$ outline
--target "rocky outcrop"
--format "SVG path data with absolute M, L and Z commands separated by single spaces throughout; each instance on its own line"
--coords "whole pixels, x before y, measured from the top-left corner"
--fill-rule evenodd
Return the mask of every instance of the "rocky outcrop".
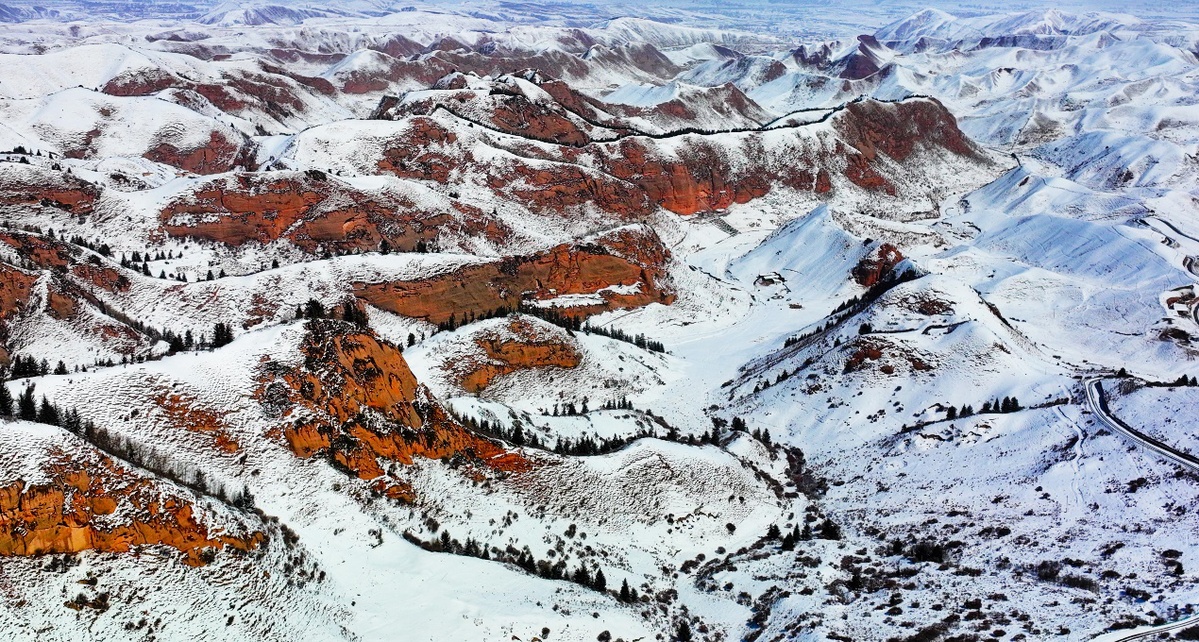
M 558 308 L 561 313 L 574 316 L 585 316 L 607 310 L 638 307 L 652 303 L 671 304 L 675 297 L 664 282 L 668 252 L 651 228 L 632 225 L 607 234 L 590 243 L 560 245 L 545 252 L 466 266 L 447 273 L 420 280 L 353 284 L 356 295 L 365 302 L 400 315 L 424 319 L 436 324 L 486 316 L 499 309 L 517 309 L 522 301 L 545 300 L 564 295 L 594 294 L 598 301 L 577 306 Z
M 28 306 L 33 287 L 38 277 L 5 263 L 0 263 L 0 318 L 10 319 Z
M 541 136 L 528 134 L 539 119 L 537 110 L 518 113 L 517 127 L 500 127 L 523 138 L 480 137 L 456 126 L 448 115 L 407 116 L 405 133 L 381 141 L 376 170 L 411 179 L 436 181 L 445 184 L 476 176 L 499 197 L 519 201 L 535 211 L 560 214 L 588 205 L 625 220 L 642 220 L 656 206 L 684 215 L 717 210 L 759 199 L 780 186 L 825 197 L 847 182 L 865 191 L 902 199 L 909 193 L 924 197 L 926 179 L 946 157 L 957 156 L 970 163 L 985 164 L 990 160 L 963 135 L 952 115 L 936 100 L 917 98 L 894 103 L 858 101 L 828 116 L 828 126 L 799 125 L 712 135 L 695 132 L 676 135 L 633 135 L 615 128 L 579 130 L 611 137 L 579 144 L 546 144 L 543 139 L 567 135 L 549 128 Z M 490 118 L 496 112 L 471 102 L 498 100 L 477 88 L 443 94 L 460 96 L 465 103 L 457 111 L 479 110 Z M 932 162 L 911 162 L 919 150 L 929 151 Z M 499 147 L 510 154 L 498 155 L 479 152 L 484 146 Z M 680 105 L 682 123 L 691 115 L 688 105 Z M 400 101 L 379 109 L 399 109 Z M 838 173 L 847 181 L 834 180 Z
M 145 153 L 145 158 L 199 174 L 215 174 L 230 171 L 239 165 L 252 166 L 252 157 L 247 153 L 248 147 L 245 141 L 232 141 L 222 133 L 214 130 L 209 135 L 209 139 L 205 144 L 190 148 L 180 148 L 169 142 L 162 142 Z
M 19 256 L 33 264 L 38 268 L 52 270 L 63 270 L 73 262 L 71 248 L 58 240 L 23 232 L 0 231 L 0 242 L 16 251 Z
M 306 96 L 310 90 L 325 94 L 333 89 L 324 79 L 297 77 L 279 72 L 269 66 L 258 70 L 247 68 L 229 68 L 221 71 L 220 77 L 195 80 L 184 78 L 166 69 L 149 69 L 120 74 L 114 77 L 102 88 L 102 92 L 114 96 L 140 96 L 157 95 L 169 99 L 177 99 L 180 94 L 198 94 L 218 109 L 229 114 L 251 116 L 266 116 L 284 122 L 308 111 Z
M 879 51 L 883 49 L 882 45 L 872 36 L 868 35 L 858 35 L 859 47 L 842 62 L 843 67 L 839 76 L 847 80 L 859 80 L 867 78 L 879 72 L 882 68 L 882 63 Z
M 307 252 L 327 251 L 332 253 L 377 250 L 386 242 L 392 249 L 407 251 L 436 238 L 438 227 L 449 218 L 446 214 L 426 213 L 402 196 L 388 193 L 368 194 L 315 170 L 305 173 L 239 174 L 204 183 L 168 204 L 160 214 L 163 229 L 172 236 L 211 240 L 235 247 L 251 242 L 268 243 L 285 238 Z
M 581 356 L 575 347 L 561 337 L 542 331 L 526 318 L 511 318 L 500 332 L 484 332 L 474 338 L 474 342 L 484 352 L 481 359 L 467 359 L 459 376 L 459 385 L 469 393 L 478 393 L 490 385 L 497 377 L 524 370 L 552 367 L 557 368 L 574 368 L 580 364 Z
M 881 153 L 898 162 L 906 161 L 919 147 L 940 147 L 954 154 L 968 159 L 981 160 L 983 155 L 958 127 L 956 119 L 940 102 L 930 98 L 921 98 L 892 103 L 872 101 L 858 101 L 847 105 L 843 117 L 834 120 L 834 126 L 844 139 L 870 163 Z
M 651 202 L 678 214 L 688 214 L 723 209 L 735 203 L 744 203 L 767 194 L 775 183 L 770 173 L 763 172 L 734 175 L 727 154 L 716 145 L 697 137 L 687 141 L 686 148 L 669 157 L 661 156 L 641 138 L 626 138 L 619 143 L 618 152 L 605 159 L 607 171 L 614 176 L 637 184 L 646 194 Z M 792 177 L 786 182 L 797 182 Z M 809 182 L 814 183 L 814 176 Z
M 469 152 L 460 153 L 451 146 L 459 140 L 457 135 L 431 118 L 417 117 L 410 120 L 408 129 L 402 138 L 398 138 L 385 148 L 377 165 L 378 170 L 404 178 L 431 180 L 442 183 L 448 182 L 451 171 L 460 165 L 469 165 L 475 161 Z
M 264 533 L 254 531 L 243 535 L 229 534 L 224 528 L 216 534 L 201 520 L 191 502 L 105 456 L 94 452 L 69 454 L 61 452 L 53 453 L 44 473 L 51 481 L 32 483 L 17 479 L 0 482 L 0 556 L 22 556 L 55 553 L 75 553 L 87 550 L 122 553 L 144 546 L 166 546 L 182 552 L 186 563 L 196 566 L 206 563 L 216 549 L 249 550 L 264 542 Z
M 539 165 L 516 163 L 499 170 L 488 177 L 488 187 L 526 204 L 533 210 L 545 212 L 559 212 L 586 205 L 593 205 L 622 220 L 637 221 L 643 220 L 652 212 L 651 202 L 646 193 L 625 181 L 613 180 L 611 176 L 575 165 L 558 163 Z
M 496 474 L 527 470 L 532 465 L 523 456 L 475 433 L 455 421 L 416 380 L 398 348 L 383 341 L 370 332 L 340 322 L 317 320 L 308 322 L 308 332 L 300 347 L 303 363 L 293 368 L 267 364 L 263 369 L 258 397 L 269 411 L 278 411 L 283 422 L 275 432 L 298 458 L 325 457 L 336 466 L 361 479 L 374 481 L 373 488 L 388 496 L 409 501 L 416 497 L 412 488 L 399 477 L 383 468 L 390 463 L 409 465 L 415 458 L 450 459 L 469 465 L 478 471 Z
M 201 433 L 211 437 L 213 447 L 225 453 L 233 453 L 239 451 L 240 445 L 229 433 L 229 427 L 225 419 L 226 412 L 207 407 L 194 395 L 178 389 L 178 383 L 168 388 L 162 387 L 156 390 L 152 399 L 154 405 L 162 412 L 169 426 L 192 432 Z
M 854 280 L 863 287 L 869 288 L 878 283 L 898 265 L 905 258 L 897 247 L 889 243 L 882 243 L 875 252 L 863 258 L 853 269 L 851 273 Z
M 564 108 L 555 102 L 533 101 L 516 89 L 498 83 L 492 90 L 444 90 L 431 93 L 420 101 L 395 102 L 391 109 L 375 111 L 376 118 L 398 119 L 408 116 L 431 114 L 439 108 L 444 108 L 454 114 L 505 132 L 551 143 L 580 146 L 590 141 L 590 136 L 571 118 Z M 448 87 L 456 86 L 455 79 L 463 78 L 459 73 L 438 82 Z
M 0 165 L 0 206 L 23 205 L 37 205 L 57 208 L 75 215 L 84 215 L 92 212 L 101 192 L 100 188 L 65 172 L 38 166 L 6 163 Z

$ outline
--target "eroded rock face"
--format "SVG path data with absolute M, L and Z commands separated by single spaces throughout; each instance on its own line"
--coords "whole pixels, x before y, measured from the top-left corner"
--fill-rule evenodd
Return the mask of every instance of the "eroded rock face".
M 232 68 L 223 71 L 220 78 L 197 80 L 185 79 L 167 70 L 150 69 L 116 75 L 102 88 L 102 92 L 114 96 L 144 96 L 164 93 L 168 99 L 171 91 L 198 94 L 225 113 L 253 115 L 260 114 L 284 121 L 305 113 L 308 108 L 304 96 L 310 89 L 326 95 L 334 90 L 327 80 L 285 74 L 268 65 L 260 70 Z
M 165 491 L 153 481 L 94 451 L 70 454 L 60 451 L 51 454 L 44 471 L 51 481 L 31 484 L 19 478 L 0 483 L 0 556 L 76 553 L 87 550 L 122 553 L 144 546 L 168 546 L 185 554 L 184 562 L 194 566 L 205 564 L 206 551 L 226 548 L 239 551 L 248 551 L 264 542 L 264 534 L 256 531 L 240 535 L 213 532 L 197 515 L 192 503 L 183 497 Z
M 564 108 L 556 103 L 535 102 L 517 91 L 502 86 L 487 93 L 481 90 L 445 91 L 439 92 L 422 101 L 404 103 L 384 114 L 376 115 L 394 119 L 412 115 L 429 115 L 439 108 L 444 108 L 452 113 L 484 124 L 502 131 L 551 143 L 580 146 L 590 141 L 590 137 L 576 122 L 572 121 Z M 442 80 L 448 87 L 452 87 L 457 76 Z
M 852 276 L 859 285 L 869 288 L 875 285 L 894 269 L 894 267 L 904 260 L 904 256 L 897 247 L 889 243 L 882 243 L 873 254 L 862 259 L 852 270 Z
M 988 163 L 984 155 L 967 140 L 948 111 L 933 99 L 911 99 L 895 103 L 855 102 L 828 118 L 831 128 L 800 126 L 712 135 L 694 133 L 664 136 L 638 135 L 620 128 L 619 121 L 579 128 L 586 119 L 558 104 L 534 103 L 523 96 L 500 95 L 478 89 L 442 90 L 429 105 L 458 104 L 453 111 L 520 137 L 481 138 L 455 126 L 446 115 L 407 115 L 405 134 L 381 142 L 377 170 L 405 178 L 450 184 L 480 176 L 490 191 L 540 212 L 560 213 L 588 205 L 625 220 L 643 220 L 656 206 L 685 215 L 747 203 L 783 186 L 823 196 L 836 189 L 838 173 L 859 189 L 897 197 L 928 169 L 911 158 L 920 149 L 963 157 L 971 162 Z M 690 105 L 666 105 L 663 109 L 676 109 L 678 122 L 688 122 Z M 383 112 L 419 108 L 393 101 L 379 107 Z M 496 157 L 479 151 L 482 146 L 499 147 L 512 154 Z M 731 99 L 725 107 L 753 111 Z M 574 99 L 575 107 L 585 112 L 590 105 Z M 557 90 L 568 101 L 572 95 Z
M 38 205 L 58 208 L 76 215 L 84 215 L 92 212 L 101 192 L 100 188 L 65 172 L 30 165 L 12 164 L 2 164 L 0 168 L 0 206 L 17 205 Z
M 410 485 L 383 467 L 393 464 L 411 464 L 414 458 L 456 459 L 481 472 L 502 473 L 527 470 L 532 464 L 519 454 L 477 434 L 455 421 L 414 377 L 398 348 L 381 340 L 372 333 L 337 321 L 315 320 L 307 323 L 308 334 L 300 346 L 304 359 L 302 366 L 289 369 L 264 368 L 258 399 L 278 405 L 283 398 L 289 407 L 281 414 L 285 422 L 277 432 L 295 455 L 304 458 L 322 456 L 359 479 L 374 480 L 374 488 L 390 497 L 410 501 L 416 498 Z
M 354 291 L 360 299 L 377 307 L 405 316 L 420 318 L 436 324 L 485 316 L 500 308 L 516 309 L 523 300 L 545 300 L 564 295 L 588 294 L 600 297 L 597 302 L 559 309 L 570 316 L 585 316 L 607 310 L 637 307 L 656 302 L 670 305 L 675 297 L 663 281 L 669 253 L 655 233 L 648 227 L 631 226 L 606 234 L 593 243 L 557 246 L 545 252 L 463 267 L 448 273 L 421 280 L 354 284 Z
M 403 251 L 413 250 L 418 242 L 435 240 L 438 228 L 448 217 L 443 214 L 425 214 L 402 196 L 391 194 L 370 195 L 354 189 L 342 182 L 314 171 L 307 174 L 267 175 L 249 173 L 215 179 L 167 205 L 160 214 L 163 228 L 169 235 L 216 241 L 235 247 L 251 242 L 269 243 L 284 238 L 306 251 L 346 252 L 377 250 L 385 240 L 392 248 Z
M 734 173 L 724 150 L 697 137 L 688 141 L 686 149 L 671 158 L 656 153 L 642 138 L 629 138 L 621 141 L 618 153 L 610 155 L 606 169 L 614 176 L 633 182 L 643 189 L 651 202 L 678 214 L 688 214 L 723 209 L 734 203 L 744 203 L 767 194 L 776 182 L 796 182 L 793 178 L 774 175 L 767 171 L 752 173 Z M 811 176 L 803 168 L 795 171 Z M 814 183 L 814 178 L 809 178 L 807 182 Z
M 20 269 L 4 263 L 0 263 L 0 318 L 9 319 L 28 306 L 31 292 L 37 277 Z
M 565 368 L 574 368 L 580 363 L 581 357 L 575 347 L 561 338 L 541 332 L 528 319 L 511 318 L 502 332 L 484 332 L 473 340 L 483 351 L 485 359 L 476 360 L 466 364 L 459 383 L 464 390 L 471 393 L 478 393 L 487 387 L 495 378 L 518 371 L 548 367 Z
M 869 160 L 873 161 L 880 152 L 899 162 L 906 161 L 920 145 L 938 146 L 963 157 L 976 159 L 981 157 L 979 152 L 959 128 L 953 115 L 933 98 L 889 103 L 863 101 L 851 103 L 845 108 L 848 117 L 835 120 L 835 125 L 844 138 Z
M 250 156 L 246 154 L 247 146 L 244 141 L 232 141 L 220 132 L 215 130 L 210 132 L 209 139 L 205 144 L 192 148 L 180 148 L 169 142 L 163 142 L 147 151 L 144 155 L 148 159 L 199 174 L 213 174 L 227 172 L 239 165 L 248 166 L 252 164 Z

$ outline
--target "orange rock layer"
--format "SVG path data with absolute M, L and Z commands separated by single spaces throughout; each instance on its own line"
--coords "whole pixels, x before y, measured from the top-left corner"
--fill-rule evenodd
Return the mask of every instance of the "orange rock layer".
M 0 169 L 0 206 L 19 205 L 37 205 L 54 207 L 76 215 L 91 214 L 100 195 L 100 188 L 67 173 L 41 167 L 12 164 Z
M 121 553 L 143 546 L 161 545 L 176 549 L 185 554 L 185 563 L 196 566 L 205 564 L 205 551 L 224 548 L 247 552 L 265 541 L 261 531 L 241 536 L 214 534 L 196 517 L 192 504 L 182 498 L 158 492 L 149 479 L 135 476 L 102 455 L 93 466 L 84 467 L 64 454 L 52 471 L 53 482 L 30 485 L 20 479 L 0 485 L 0 556 L 22 556 L 55 553 L 75 553 L 87 550 Z M 119 509 L 121 517 L 111 518 Z
M 434 240 L 438 227 L 448 219 L 446 215 L 427 215 L 416 210 L 410 202 L 394 197 L 373 197 L 319 173 L 281 177 L 249 173 L 237 175 L 235 179 L 216 179 L 168 205 L 160 214 L 163 228 L 169 235 L 215 241 L 236 247 L 249 242 L 268 243 L 285 237 L 309 253 L 321 250 L 333 252 L 367 251 L 379 249 L 383 241 L 399 251 L 411 251 L 419 242 Z M 326 200 L 345 204 L 332 207 L 323 206 Z
M 867 288 L 875 285 L 896 267 L 905 258 L 897 247 L 889 243 L 882 243 L 874 253 L 862 259 L 853 269 L 851 273 L 855 281 L 860 285 Z
M 375 489 L 391 497 L 411 501 L 416 497 L 410 486 L 385 471 L 386 463 L 411 464 L 415 458 L 452 459 L 498 472 L 526 471 L 532 464 L 519 455 L 457 423 L 414 378 L 398 348 L 381 340 L 368 331 L 355 329 L 341 322 L 317 320 L 308 322 L 309 333 L 302 345 L 304 366 L 266 377 L 259 398 L 285 396 L 296 419 L 278 431 L 295 455 L 304 458 L 321 456 L 360 479 L 375 480 Z
M 502 308 L 516 309 L 523 300 L 543 300 L 563 295 L 599 293 L 604 302 L 593 305 L 559 308 L 560 313 L 575 316 L 585 316 L 607 310 L 640 307 L 654 302 L 671 304 L 675 295 L 663 284 L 669 252 L 649 228 L 623 228 L 593 244 L 561 245 L 541 253 L 463 267 L 448 273 L 422 280 L 354 284 L 354 291 L 360 299 L 381 309 L 439 324 L 454 319 L 460 321 L 485 315 Z M 638 286 L 631 294 L 604 290 L 611 286 Z
M 461 387 L 468 392 L 475 393 L 482 391 L 497 377 L 519 371 L 544 367 L 575 368 L 580 362 L 580 355 L 573 346 L 554 338 L 539 338 L 527 320 L 514 319 L 509 322 L 506 336 L 484 335 L 476 338 L 476 342 L 486 355 L 487 361 L 467 364 L 460 381 Z
M 628 136 L 615 143 L 594 141 L 561 111 L 516 98 L 497 99 L 479 92 L 459 92 L 463 99 L 479 103 L 459 108 L 497 128 L 533 140 L 561 143 L 557 148 L 500 140 L 518 159 L 483 165 L 454 131 L 429 116 L 409 116 L 410 131 L 386 145 L 377 169 L 406 178 L 449 183 L 456 169 L 476 169 L 488 175 L 487 187 L 504 197 L 514 199 L 537 211 L 560 212 L 586 203 L 625 220 L 640 220 L 657 205 L 683 215 L 716 210 L 752 201 L 781 186 L 822 195 L 833 190 L 835 171 L 862 189 L 897 196 L 898 188 L 886 177 L 895 167 L 882 159 L 903 163 L 920 148 L 936 148 L 971 159 L 981 158 L 948 111 L 934 100 L 911 100 L 898 103 L 855 102 L 830 119 L 838 138 L 811 149 L 804 146 L 815 141 L 806 138 L 795 147 L 786 142 L 787 129 L 780 129 L 769 135 L 751 131 L 717 137 L 693 134 L 665 146 L 649 136 Z M 557 162 L 537 163 L 523 159 L 535 158 Z

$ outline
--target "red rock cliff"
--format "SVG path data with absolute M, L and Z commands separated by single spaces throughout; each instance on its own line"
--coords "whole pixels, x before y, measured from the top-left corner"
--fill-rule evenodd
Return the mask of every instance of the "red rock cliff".
M 305 458 L 321 455 L 359 479 L 374 480 L 376 489 L 394 498 L 412 500 L 416 496 L 407 483 L 383 469 L 388 463 L 411 464 L 414 458 L 459 459 L 479 469 L 503 472 L 526 470 L 531 464 L 519 455 L 457 423 L 414 378 L 398 348 L 377 338 L 373 333 L 339 322 L 318 320 L 307 322 L 308 333 L 300 347 L 305 362 L 298 368 L 280 370 L 264 369 L 258 396 L 265 404 L 278 403 L 284 399 L 289 406 L 283 417 L 290 420 L 277 431 L 295 455 Z
M 69 454 L 60 451 L 52 453 L 46 472 L 52 481 L 29 484 L 19 479 L 0 482 L 0 556 L 76 553 L 86 550 L 121 553 L 143 546 L 166 546 L 184 553 L 186 563 L 197 566 L 205 563 L 205 551 L 224 548 L 245 551 L 262 544 L 264 536 L 261 532 L 251 532 L 242 536 L 212 533 L 197 515 L 193 506 L 187 499 L 163 490 L 153 481 L 94 451 Z
M 522 300 L 541 300 L 569 294 L 598 294 L 604 302 L 585 306 L 562 308 L 563 313 L 585 316 L 606 310 L 637 307 L 656 302 L 670 304 L 675 296 L 664 282 L 669 254 L 653 231 L 646 227 L 620 228 L 591 244 L 560 245 L 542 253 L 463 267 L 448 273 L 421 280 L 353 284 L 356 295 L 367 303 L 401 315 L 419 318 L 438 324 L 454 319 L 460 321 L 485 315 L 501 308 L 516 309 Z M 613 286 L 636 286 L 632 292 L 605 290 Z

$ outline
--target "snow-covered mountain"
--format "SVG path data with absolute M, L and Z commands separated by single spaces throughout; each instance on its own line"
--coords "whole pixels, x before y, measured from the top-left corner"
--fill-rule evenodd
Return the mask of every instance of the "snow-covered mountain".
M 1199 632 L 1197 436 L 1188 419 L 1199 374 L 1199 102 L 1199 22 L 1187 6 L 1005 7 L 974 3 L 642 3 L 351 0 L 337 3 L 271 2 L 2 4 L 0 18 L 0 631 L 11 640 L 512 640 L 897 641 L 1194 639 Z

